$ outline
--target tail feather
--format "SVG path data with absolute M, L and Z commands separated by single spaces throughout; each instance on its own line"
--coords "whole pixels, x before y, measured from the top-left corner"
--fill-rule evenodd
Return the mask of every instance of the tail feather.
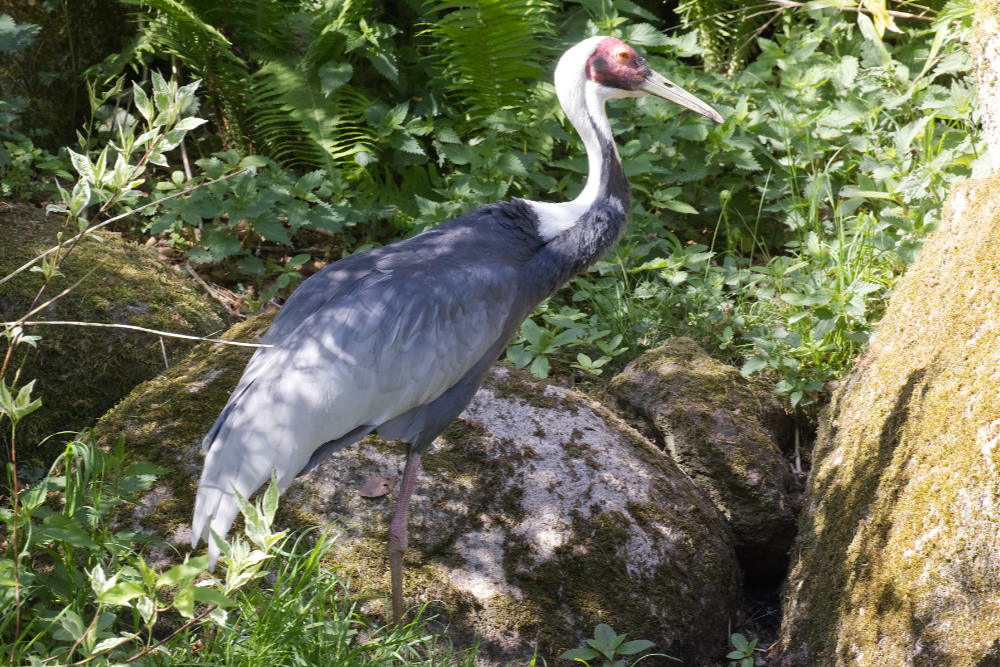
M 268 479 L 277 462 L 270 457 L 257 455 L 247 445 L 238 429 L 223 425 L 221 431 L 230 437 L 210 442 L 198 488 L 192 522 L 192 548 L 196 547 L 203 537 L 207 543 L 210 565 L 213 569 L 221 552 L 210 532 L 214 531 L 220 538 L 225 538 L 239 510 L 236 492 L 247 498 Z M 278 478 L 282 478 L 281 470 L 277 470 Z

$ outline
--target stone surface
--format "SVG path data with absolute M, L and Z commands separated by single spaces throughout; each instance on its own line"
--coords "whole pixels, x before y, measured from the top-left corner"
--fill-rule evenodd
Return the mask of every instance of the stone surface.
M 742 377 L 737 369 L 711 358 L 690 339 L 675 338 L 633 361 L 613 380 L 610 388 L 624 411 L 638 419 L 637 426 L 651 436 L 723 513 L 733 532 L 737 553 L 748 577 L 780 578 L 787 568 L 788 554 L 796 529 L 794 506 L 800 488 L 782 449 L 790 446 L 793 437 L 792 424 L 780 403 L 768 389 Z
M 798 556 L 786 589 L 781 647 L 785 666 L 818 665 L 1000 665 L 1000 355 L 1000 178 L 959 183 L 948 197 L 940 228 L 928 238 L 919 257 L 898 285 L 869 348 L 847 381 L 839 388 L 821 421 L 801 522 Z
M 137 385 L 165 369 L 164 355 L 172 362 L 182 358 L 193 346 L 192 342 L 163 337 L 163 344 L 158 336 L 119 329 L 66 326 L 32 327 L 27 333 L 43 337 L 35 349 L 23 344 L 16 349 L 8 369 L 7 382 L 19 368 L 22 382 L 37 378 L 35 395 L 41 397 L 44 407 L 24 419 L 18 427 L 18 458 L 23 462 L 39 459 L 46 467 L 63 448 L 64 439 L 41 440 L 61 430 L 76 431 L 91 424 Z M 101 232 L 97 237 L 82 240 L 64 262 L 39 303 L 43 303 L 69 288 L 73 289 L 31 319 L 78 321 L 135 325 L 184 334 L 205 335 L 227 328 L 217 308 L 192 280 L 161 260 L 151 251 L 123 241 L 117 234 Z M 22 205 L 0 207 L 0 278 L 56 244 L 56 233 L 63 231 L 68 239 L 76 230 L 61 230 L 66 216 L 45 214 L 37 208 Z M 39 272 L 24 271 L 0 286 L 0 320 L 16 320 L 26 313 L 43 281 Z M 0 361 L 6 352 L 6 340 L 0 337 Z M 6 445 L 7 429 L 0 429 L 0 441 Z
M 598 404 L 578 393 L 535 382 L 518 372 L 499 366 L 467 410 L 435 443 L 435 449 L 425 456 L 413 502 L 404 586 L 408 603 L 431 601 L 446 615 L 456 647 L 470 646 L 478 634 L 481 665 L 528 664 L 536 646 L 549 665 L 563 649 L 577 646 L 603 621 L 634 638 L 649 638 L 663 651 L 702 665 L 726 646 L 726 629 L 739 601 L 740 574 L 724 519 L 670 459 Z M 245 349 L 201 346 L 182 364 L 143 385 L 101 420 L 97 434 L 106 441 L 123 432 L 134 456 L 152 459 L 170 470 L 150 498 L 150 512 L 140 523 L 183 546 L 188 540 L 193 497 L 202 459 L 198 442 L 223 405 L 247 358 Z M 405 450 L 370 436 L 357 446 L 338 452 L 313 472 L 297 480 L 283 498 L 279 516 L 284 527 L 322 525 L 336 520 L 344 531 L 334 558 L 353 578 L 352 590 L 381 601 L 389 587 L 384 536 L 397 493 L 369 499 L 358 494 L 372 476 L 399 477 Z M 246 341 L 265 324 L 256 319 L 236 327 L 233 336 Z M 367 605 L 368 613 L 384 614 L 384 603 Z

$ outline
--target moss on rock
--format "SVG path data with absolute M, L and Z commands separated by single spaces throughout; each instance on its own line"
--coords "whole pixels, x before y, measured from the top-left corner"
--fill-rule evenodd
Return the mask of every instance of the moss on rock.
M 725 522 L 671 461 L 624 424 L 576 393 L 533 381 L 519 372 L 497 368 L 463 415 L 444 432 L 424 459 L 413 500 L 404 584 L 407 602 L 435 602 L 457 646 L 480 643 L 480 665 L 527 664 L 536 647 L 549 662 L 561 651 L 579 645 L 598 622 L 608 622 L 620 631 L 654 640 L 661 649 L 702 665 L 725 643 L 726 627 L 739 601 L 740 576 Z M 198 445 L 240 375 L 247 351 L 201 345 L 185 362 L 140 387 L 100 421 L 97 434 L 107 442 L 123 431 L 133 456 L 150 458 L 171 470 L 163 479 L 170 502 L 152 502 L 143 523 L 182 546 L 189 538 L 188 522 L 201 463 Z M 364 499 L 357 492 L 371 475 L 399 476 L 405 456 L 403 447 L 369 436 L 356 446 L 335 453 L 313 472 L 297 480 L 284 495 L 278 517 L 285 528 L 336 523 L 344 535 L 330 556 L 350 577 L 367 613 L 382 614 L 389 584 L 385 537 L 396 494 Z M 247 341 L 267 323 L 257 318 L 233 329 L 232 335 Z
M 747 573 L 779 580 L 787 567 L 787 554 L 795 534 L 794 496 L 800 488 L 781 449 L 790 440 L 791 422 L 781 405 L 768 389 L 742 377 L 737 369 L 711 358 L 690 339 L 676 338 L 643 354 L 612 380 L 611 390 L 623 411 L 636 418 L 639 428 L 650 435 L 711 499 L 726 518 L 733 532 L 739 557 Z
M 36 347 L 18 346 L 9 372 L 20 369 L 21 383 L 37 378 L 36 395 L 42 398 L 43 407 L 23 420 L 18 428 L 18 456 L 23 460 L 39 459 L 46 464 L 63 448 L 59 438 L 40 444 L 45 437 L 62 430 L 76 431 L 90 425 L 138 384 L 164 370 L 164 354 L 174 363 L 194 347 L 192 342 L 168 338 L 161 339 L 152 335 L 118 329 L 50 326 L 32 328 L 28 333 L 43 337 Z M 49 284 L 41 303 L 74 285 L 73 290 L 32 318 L 42 319 L 128 324 L 187 334 L 204 335 L 226 328 L 217 310 L 189 280 L 150 251 L 122 240 L 117 234 L 101 232 L 96 238 L 88 237 L 81 241 L 59 270 L 63 273 Z M 55 244 L 58 231 L 71 236 L 76 230 L 62 230 L 64 216 L 48 215 L 30 206 L 13 206 L 0 211 L 0 276 L 4 276 Z M 43 281 L 39 272 L 25 271 L 0 286 L 0 319 L 15 320 L 26 313 Z M 6 354 L 6 341 L 0 341 L 0 355 Z
M 785 665 L 1000 665 L 1000 508 L 1000 278 L 1000 177 L 961 183 L 950 193 L 940 228 L 928 238 L 916 262 L 900 282 L 866 354 L 836 394 L 822 418 L 800 529 L 801 546 L 786 590 L 782 647 Z

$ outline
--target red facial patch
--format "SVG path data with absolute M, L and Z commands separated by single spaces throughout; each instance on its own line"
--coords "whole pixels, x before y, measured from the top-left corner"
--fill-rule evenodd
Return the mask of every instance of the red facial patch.
M 586 67 L 587 77 L 591 80 L 605 86 L 627 90 L 635 90 L 650 71 L 644 59 L 638 56 L 632 48 L 620 40 L 608 37 L 599 42 L 594 52 L 588 59 Z

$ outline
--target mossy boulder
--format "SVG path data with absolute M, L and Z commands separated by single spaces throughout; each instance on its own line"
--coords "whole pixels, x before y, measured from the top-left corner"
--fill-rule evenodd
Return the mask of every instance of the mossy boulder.
M 869 347 L 822 417 L 800 525 L 801 542 L 785 595 L 781 646 L 785 665 L 1000 665 L 1000 368 L 1000 177 L 957 184 L 947 200 L 939 229 L 928 238 L 919 257 L 899 283 Z
M 67 326 L 32 327 L 28 333 L 43 337 L 35 349 L 23 344 L 15 350 L 6 378 L 8 382 L 19 367 L 21 382 L 37 379 L 36 392 L 44 406 L 24 419 L 18 427 L 18 458 L 25 462 L 36 458 L 47 464 L 63 445 L 58 437 L 39 445 L 45 437 L 63 430 L 75 431 L 90 425 L 137 385 L 165 369 L 164 354 L 170 362 L 179 360 L 194 346 L 191 342 L 173 338 L 161 338 L 154 335 L 119 329 Z M 124 241 L 117 234 L 101 232 L 81 240 L 60 268 L 61 274 L 50 283 L 38 304 L 42 304 L 71 286 L 72 290 L 31 319 L 128 324 L 187 334 L 204 335 L 227 328 L 218 308 L 185 274 L 160 260 L 152 251 Z M 62 228 L 66 216 L 46 215 L 34 206 L 0 206 L 0 277 L 5 276 L 56 243 L 56 234 L 63 230 L 67 239 L 76 231 Z M 24 271 L 0 286 L 0 319 L 12 321 L 26 314 L 43 281 L 39 272 Z M 6 352 L 6 341 L 0 338 L 0 360 Z M 0 442 L 5 442 L 10 433 L 0 433 Z
M 766 387 L 742 377 L 737 369 L 712 358 L 688 338 L 675 338 L 637 358 L 612 380 L 611 389 L 623 412 L 634 418 L 634 424 L 652 438 L 711 500 L 724 515 L 734 535 L 736 550 L 747 576 L 779 579 L 787 569 L 788 553 L 796 532 L 795 504 L 801 489 L 782 449 L 790 445 L 793 436 L 792 423 L 781 404 Z
M 457 647 L 480 641 L 480 665 L 528 664 L 536 646 L 549 663 L 561 651 L 578 645 L 603 621 L 634 638 L 651 638 L 660 649 L 699 665 L 726 645 L 726 629 L 739 601 L 740 575 L 724 519 L 671 460 L 597 403 L 579 394 L 535 381 L 510 368 L 498 367 L 470 405 L 425 454 L 412 506 L 404 588 L 407 602 L 438 601 Z M 102 419 L 96 432 L 107 442 L 124 432 L 128 449 L 171 470 L 150 496 L 150 510 L 140 523 L 182 546 L 188 541 L 193 498 L 202 462 L 200 440 L 225 402 L 249 355 L 245 349 L 203 345 L 181 364 L 141 386 Z M 334 556 L 352 577 L 354 591 L 373 600 L 365 613 L 383 615 L 389 582 L 385 540 L 396 493 L 363 499 L 358 492 L 372 476 L 400 477 L 405 449 L 370 436 L 356 446 L 336 453 L 316 470 L 296 481 L 284 495 L 278 517 L 283 528 L 338 523 L 344 532 Z M 256 318 L 233 329 L 232 336 L 249 341 L 267 322 Z

